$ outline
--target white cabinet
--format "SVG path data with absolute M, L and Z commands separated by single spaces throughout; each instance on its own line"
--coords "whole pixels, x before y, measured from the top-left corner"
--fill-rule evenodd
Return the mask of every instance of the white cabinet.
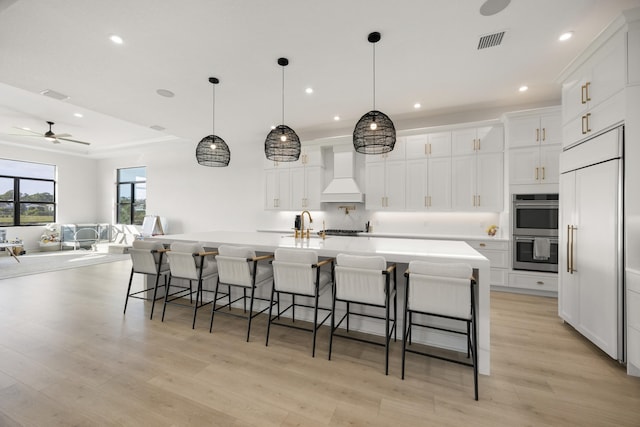
M 451 209 L 451 132 L 441 132 L 432 134 L 411 136 L 406 138 L 406 209 L 411 210 L 430 210 L 445 211 Z
M 291 209 L 296 211 L 301 210 L 319 210 L 321 206 L 320 198 L 322 190 L 322 184 L 323 174 L 321 150 L 318 147 L 313 149 L 305 149 L 302 151 L 298 162 L 293 163 L 290 172 L 291 200 Z
M 626 35 L 625 31 L 619 31 L 593 54 L 582 66 L 575 71 L 563 82 L 562 93 L 562 107 L 564 131 L 565 137 L 563 142 L 565 146 L 596 133 L 622 119 L 619 114 L 609 114 L 612 108 L 616 108 L 618 113 L 624 113 L 624 98 L 611 102 L 607 108 L 596 108 L 601 104 L 625 88 L 626 80 Z
M 441 132 L 435 133 L 409 136 L 405 138 L 405 154 L 407 160 L 412 159 L 443 157 L 447 157 L 451 156 L 451 132 Z
M 548 146 L 539 146 L 509 149 L 509 159 L 510 185 L 529 184 L 557 184 L 559 181 L 559 157 L 562 150 L 561 145 L 552 145 Z
M 280 163 L 277 167 L 265 170 L 265 209 L 274 210 L 289 210 L 291 206 L 290 173 L 290 168 Z
M 557 107 L 543 109 L 514 114 L 508 114 L 506 131 L 507 139 L 508 148 L 537 146 L 559 144 L 562 142 L 562 121 L 561 110 Z
M 486 126 L 474 128 L 460 129 L 452 131 L 452 156 L 480 153 L 497 152 L 502 152 L 504 148 L 504 143 L 503 126 Z
M 394 146 L 394 149 L 390 152 L 382 154 L 370 155 L 365 155 L 366 163 L 388 161 L 405 160 L 405 147 L 406 137 L 398 137 Z
M 451 157 L 436 157 L 423 160 L 410 160 L 406 162 L 406 208 L 409 210 L 428 210 L 443 211 L 450 210 L 451 206 Z
M 468 244 L 488 259 L 490 264 L 490 284 L 493 286 L 507 286 L 507 276 L 509 265 L 509 255 L 508 257 L 509 243 L 506 241 L 501 241 L 490 239 L 485 240 L 473 240 L 467 241 Z
M 503 208 L 503 187 L 504 183 L 503 152 L 498 153 L 487 153 L 452 157 L 452 209 L 458 211 L 472 211 L 501 212 Z
M 366 164 L 366 210 L 405 210 L 405 161 L 378 161 L 372 162 Z
M 518 272 L 518 273 L 509 273 L 508 286 L 511 288 L 517 289 L 525 292 L 530 291 L 544 292 L 547 293 L 549 292 L 558 293 L 558 279 L 557 274 L 549 273 L 542 273 L 534 272 L 530 273 Z

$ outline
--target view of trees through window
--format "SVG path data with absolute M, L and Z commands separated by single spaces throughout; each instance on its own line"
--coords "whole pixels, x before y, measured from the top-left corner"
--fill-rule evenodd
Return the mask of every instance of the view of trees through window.
M 146 167 L 144 167 L 118 169 L 117 200 L 117 224 L 131 224 L 142 225 L 146 212 Z
M 56 205 L 55 200 L 55 184 L 56 166 L 28 162 L 0 159 L 0 226 L 37 225 L 55 222 Z

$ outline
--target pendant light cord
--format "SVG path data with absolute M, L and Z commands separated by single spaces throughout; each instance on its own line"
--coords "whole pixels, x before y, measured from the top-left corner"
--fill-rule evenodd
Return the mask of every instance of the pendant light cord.
M 284 86 L 285 88 L 285 83 L 284 70 L 285 66 L 283 64 L 282 69 L 282 125 L 284 125 L 284 117 L 285 111 L 284 100 L 285 96 L 284 91 L 285 91 Z
M 215 84 L 213 84 L 213 92 L 212 119 L 212 135 L 215 140 Z
M 375 51 L 375 43 L 371 43 L 373 44 L 373 110 L 375 110 L 375 99 L 376 83 L 375 85 L 376 77 L 376 70 Z

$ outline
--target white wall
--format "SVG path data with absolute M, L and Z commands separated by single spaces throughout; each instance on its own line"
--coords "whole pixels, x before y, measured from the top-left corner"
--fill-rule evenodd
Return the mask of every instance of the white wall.
M 98 219 L 97 199 L 103 196 L 97 191 L 96 160 L 74 155 L 62 154 L 53 150 L 49 151 L 36 150 L 0 141 L 0 158 L 57 165 L 57 223 L 92 223 Z M 7 239 L 22 238 L 26 251 L 39 248 L 39 239 L 43 231 L 43 226 L 28 226 L 26 227 L 7 227 Z
M 146 166 L 147 174 L 147 214 L 165 217 L 168 225 L 166 232 L 171 234 L 220 229 L 233 230 L 255 230 L 257 226 L 257 218 L 263 207 L 263 152 L 261 146 L 254 148 L 236 143 L 230 143 L 231 161 L 228 167 L 205 167 L 198 164 L 195 158 L 195 150 L 197 143 L 172 142 L 148 146 L 145 153 L 100 160 L 97 168 L 99 191 L 103 196 L 99 200 L 100 221 L 115 223 L 116 169 L 137 166 Z

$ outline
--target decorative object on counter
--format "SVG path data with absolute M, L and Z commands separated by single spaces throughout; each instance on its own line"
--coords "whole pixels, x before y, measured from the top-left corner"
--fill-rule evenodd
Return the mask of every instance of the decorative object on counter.
M 339 236 L 356 237 L 358 234 L 362 232 L 362 230 L 356 230 L 334 229 L 325 229 L 323 230 L 325 234 L 326 235 L 335 236 Z M 317 233 L 319 234 L 318 235 L 323 232 L 321 231 Z
M 353 133 L 353 143 L 355 151 L 364 154 L 382 154 L 387 153 L 393 150 L 396 142 L 396 133 L 394 125 L 391 119 L 385 114 L 375 109 L 375 45 L 381 38 L 380 32 L 373 32 L 368 35 L 368 41 L 373 45 L 373 110 L 362 116 L 355 126 Z
M 356 206 L 354 205 L 342 205 L 337 207 L 339 208 L 337 209 L 344 209 L 345 211 L 345 215 L 348 215 L 350 211 L 356 210 Z
M 213 87 L 213 104 L 212 127 L 212 134 L 205 137 L 200 141 L 196 149 L 196 157 L 199 164 L 204 166 L 215 167 L 227 167 L 230 161 L 230 149 L 224 140 L 215 134 L 215 85 L 219 83 L 219 79 L 215 77 L 210 77 L 209 80 Z
M 497 225 L 493 224 L 489 226 L 488 226 L 486 230 L 488 236 L 495 237 L 498 229 L 500 228 Z
M 287 58 L 279 58 L 277 62 L 282 68 L 282 124 L 271 130 L 267 136 L 265 143 L 265 154 L 267 159 L 282 162 L 292 162 L 298 160 L 301 152 L 301 146 L 299 138 L 295 131 L 284 124 L 284 68 L 289 62 Z

